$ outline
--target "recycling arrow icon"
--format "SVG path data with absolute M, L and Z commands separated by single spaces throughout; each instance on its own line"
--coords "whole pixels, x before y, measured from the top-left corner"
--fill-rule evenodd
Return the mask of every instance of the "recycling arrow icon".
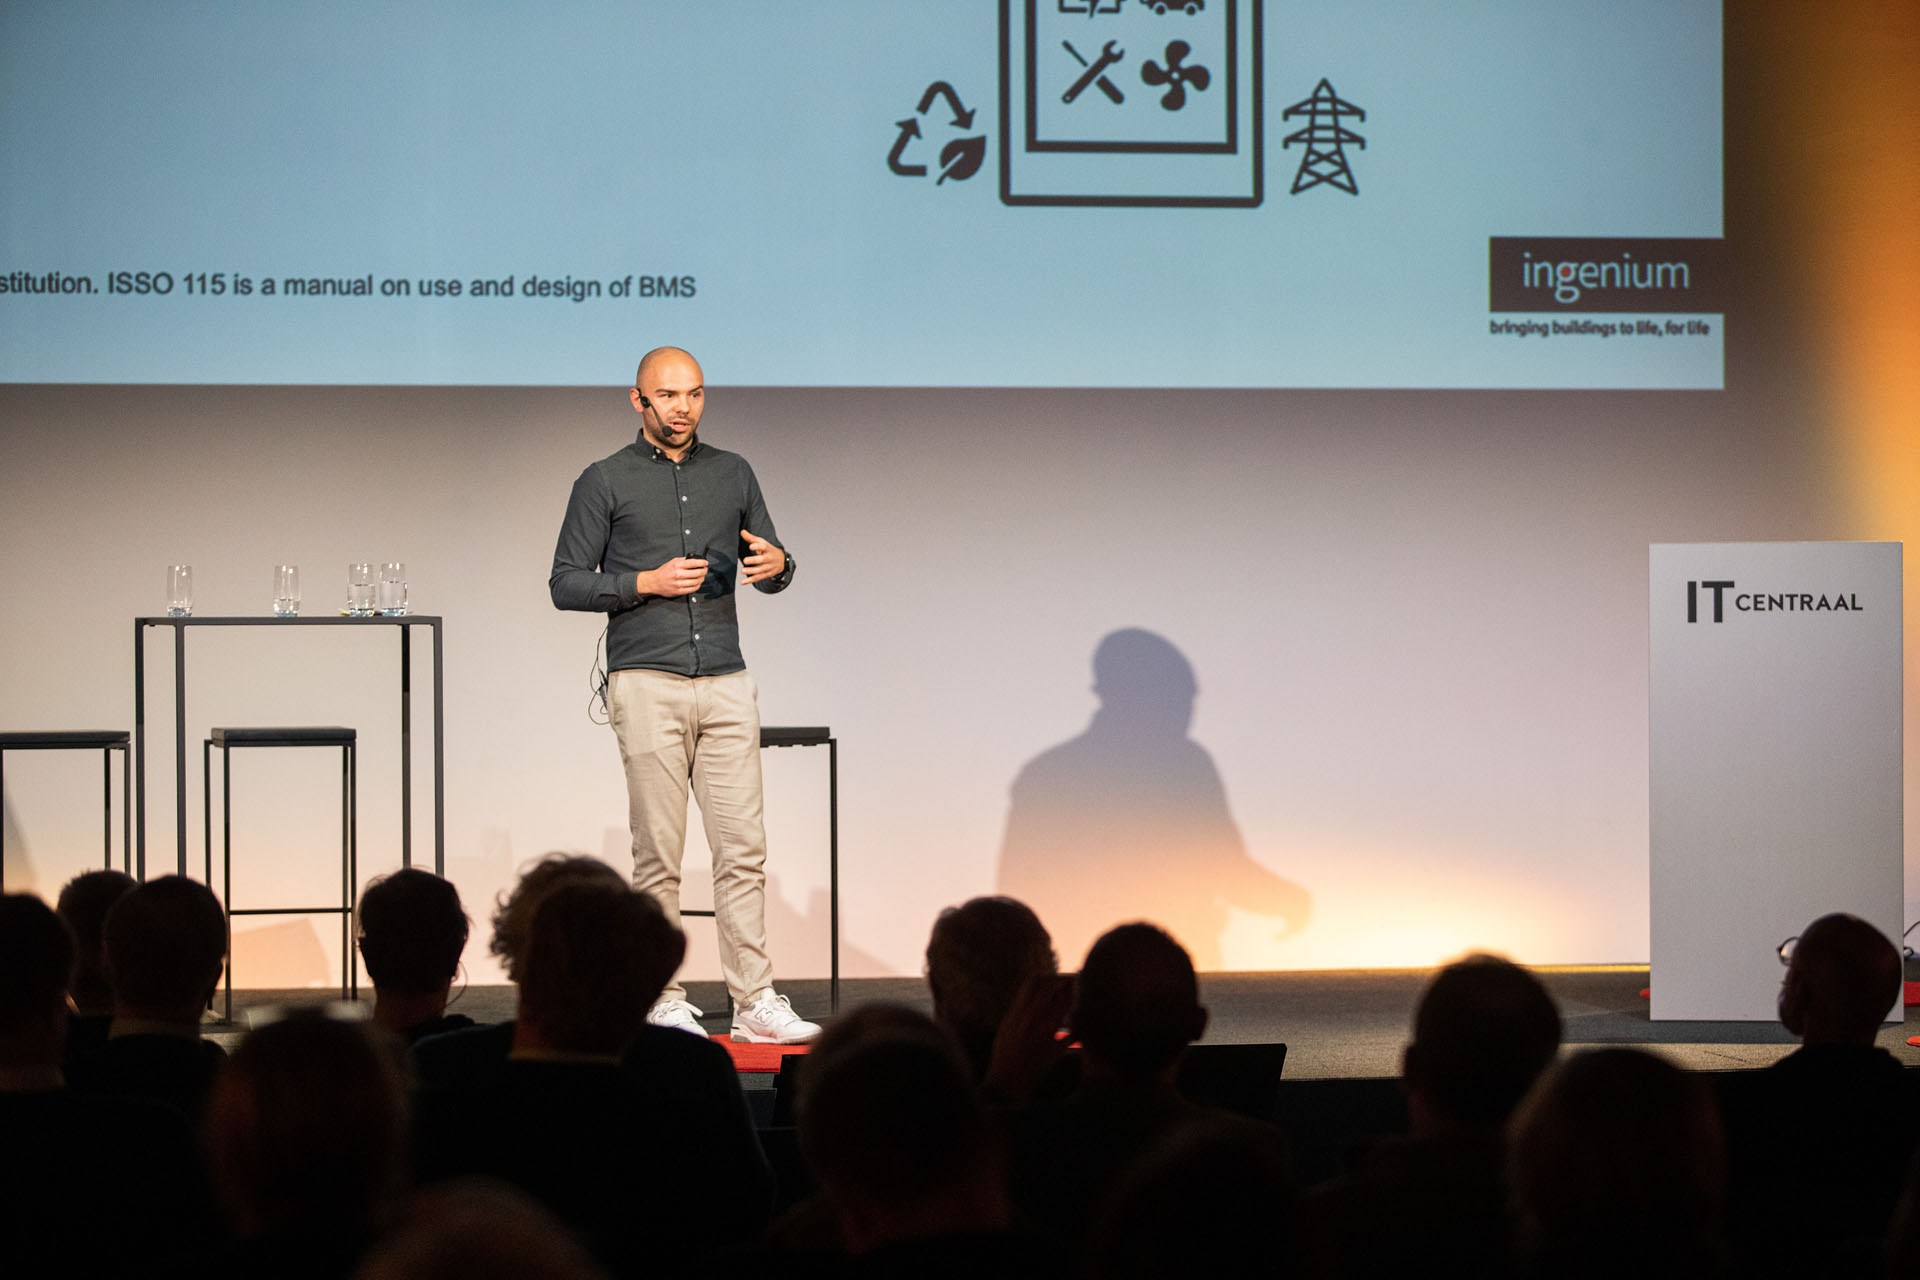
M 926 175 L 926 165 L 905 164 L 902 158 L 907 147 L 912 140 L 921 136 L 918 119 L 913 117 L 897 122 L 899 134 L 888 156 L 888 168 L 896 175 L 912 177 Z
M 922 118 L 928 117 L 936 103 L 944 101 L 951 115 L 943 128 L 934 116 L 929 123 L 945 132 L 957 132 L 965 136 L 953 137 L 943 143 L 938 153 L 939 174 L 936 185 L 967 180 L 980 170 L 985 158 L 987 139 L 985 134 L 969 134 L 977 112 L 965 105 L 957 90 L 946 80 L 935 80 L 928 85 L 920 98 L 914 114 L 895 122 L 896 135 L 887 156 L 887 169 L 896 176 L 913 178 L 924 177 L 928 172 L 928 164 L 908 158 L 916 141 L 923 137 Z
M 953 125 L 962 130 L 971 129 L 975 111 L 964 107 L 957 93 L 951 85 L 944 81 L 935 81 L 928 86 L 919 103 L 918 112 L 924 116 L 937 98 L 944 97 L 949 103 L 953 112 Z

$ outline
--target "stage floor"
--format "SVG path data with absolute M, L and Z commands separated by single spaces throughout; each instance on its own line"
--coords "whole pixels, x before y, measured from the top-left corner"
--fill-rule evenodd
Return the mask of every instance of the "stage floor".
M 1414 1008 L 1431 970 L 1369 970 L 1205 975 L 1201 993 L 1211 1015 L 1205 1043 L 1287 1043 L 1286 1079 L 1368 1078 L 1396 1076 Z M 1649 1048 L 1692 1070 L 1734 1070 L 1767 1066 L 1793 1049 L 1798 1042 L 1776 1023 L 1653 1022 L 1641 993 L 1650 980 L 1645 966 L 1559 967 L 1537 971 L 1559 1005 L 1567 1046 L 1625 1045 Z M 866 978 L 841 981 L 842 1008 L 877 1000 L 898 1001 L 930 1012 L 931 1000 L 920 978 Z M 235 1026 L 210 1022 L 206 1033 L 226 1043 L 237 1039 L 250 1009 L 272 1005 L 325 1003 L 338 995 L 324 990 L 234 991 Z M 467 988 L 449 1008 L 483 1022 L 512 1018 L 516 992 L 509 986 Z M 818 979 L 781 982 L 797 1011 L 817 1021 L 827 1021 L 828 982 Z M 725 992 L 719 982 L 689 982 L 689 999 L 708 1013 L 703 1025 L 716 1036 L 727 1033 Z M 1878 1041 L 1908 1065 L 1920 1065 L 1920 1050 L 1906 1045 L 1907 1036 L 1920 1034 L 1920 1006 L 1911 1007 L 1904 1023 L 1884 1026 Z

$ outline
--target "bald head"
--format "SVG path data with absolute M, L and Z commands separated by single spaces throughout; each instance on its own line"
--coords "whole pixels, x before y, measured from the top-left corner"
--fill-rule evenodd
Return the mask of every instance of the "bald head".
M 649 351 L 640 361 L 630 396 L 634 407 L 643 417 L 643 434 L 648 442 L 677 461 L 689 451 L 704 408 L 704 375 L 698 363 L 686 350 L 665 345 Z
M 1803 931 L 1790 959 L 1778 1001 L 1782 1024 L 1809 1044 L 1872 1044 L 1881 1024 L 1902 989 L 1903 969 L 1899 949 L 1871 924 L 1853 915 L 1837 913 L 1818 918 Z
M 644 391 L 648 389 L 648 378 L 658 374 L 661 363 L 668 361 L 686 361 L 698 373 L 699 364 L 689 352 L 675 346 L 661 346 L 648 351 L 641 359 L 637 368 L 635 385 Z

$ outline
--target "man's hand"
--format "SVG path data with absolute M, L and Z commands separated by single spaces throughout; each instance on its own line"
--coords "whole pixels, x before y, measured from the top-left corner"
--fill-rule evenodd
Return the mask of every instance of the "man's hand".
M 676 557 L 649 571 L 640 571 L 637 575 L 637 589 L 641 595 L 673 597 L 686 596 L 698 590 L 707 574 L 708 562 L 704 559 Z
M 764 580 L 778 577 L 785 571 L 787 560 L 785 551 L 764 539 L 745 530 L 741 530 L 741 537 L 747 544 L 749 553 L 742 561 L 743 575 L 741 579 L 742 585 L 749 585 Z
M 1032 974 L 1026 978 L 997 1030 L 983 1086 L 1012 1101 L 1025 1102 L 1049 1071 L 1064 1057 L 1070 1042 L 1060 1034 L 1076 998 L 1074 974 Z

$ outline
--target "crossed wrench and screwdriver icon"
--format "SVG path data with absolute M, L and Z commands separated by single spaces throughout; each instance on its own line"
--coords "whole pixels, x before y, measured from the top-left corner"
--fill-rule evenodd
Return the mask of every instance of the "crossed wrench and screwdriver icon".
M 1097 85 L 1114 104 L 1121 104 L 1124 99 L 1122 92 L 1104 73 L 1106 68 L 1120 61 L 1125 55 L 1125 50 L 1116 48 L 1115 41 L 1108 40 L 1093 64 L 1089 64 L 1070 42 L 1063 41 L 1063 46 L 1086 70 L 1063 94 L 1062 103 L 1072 104 L 1089 85 Z

